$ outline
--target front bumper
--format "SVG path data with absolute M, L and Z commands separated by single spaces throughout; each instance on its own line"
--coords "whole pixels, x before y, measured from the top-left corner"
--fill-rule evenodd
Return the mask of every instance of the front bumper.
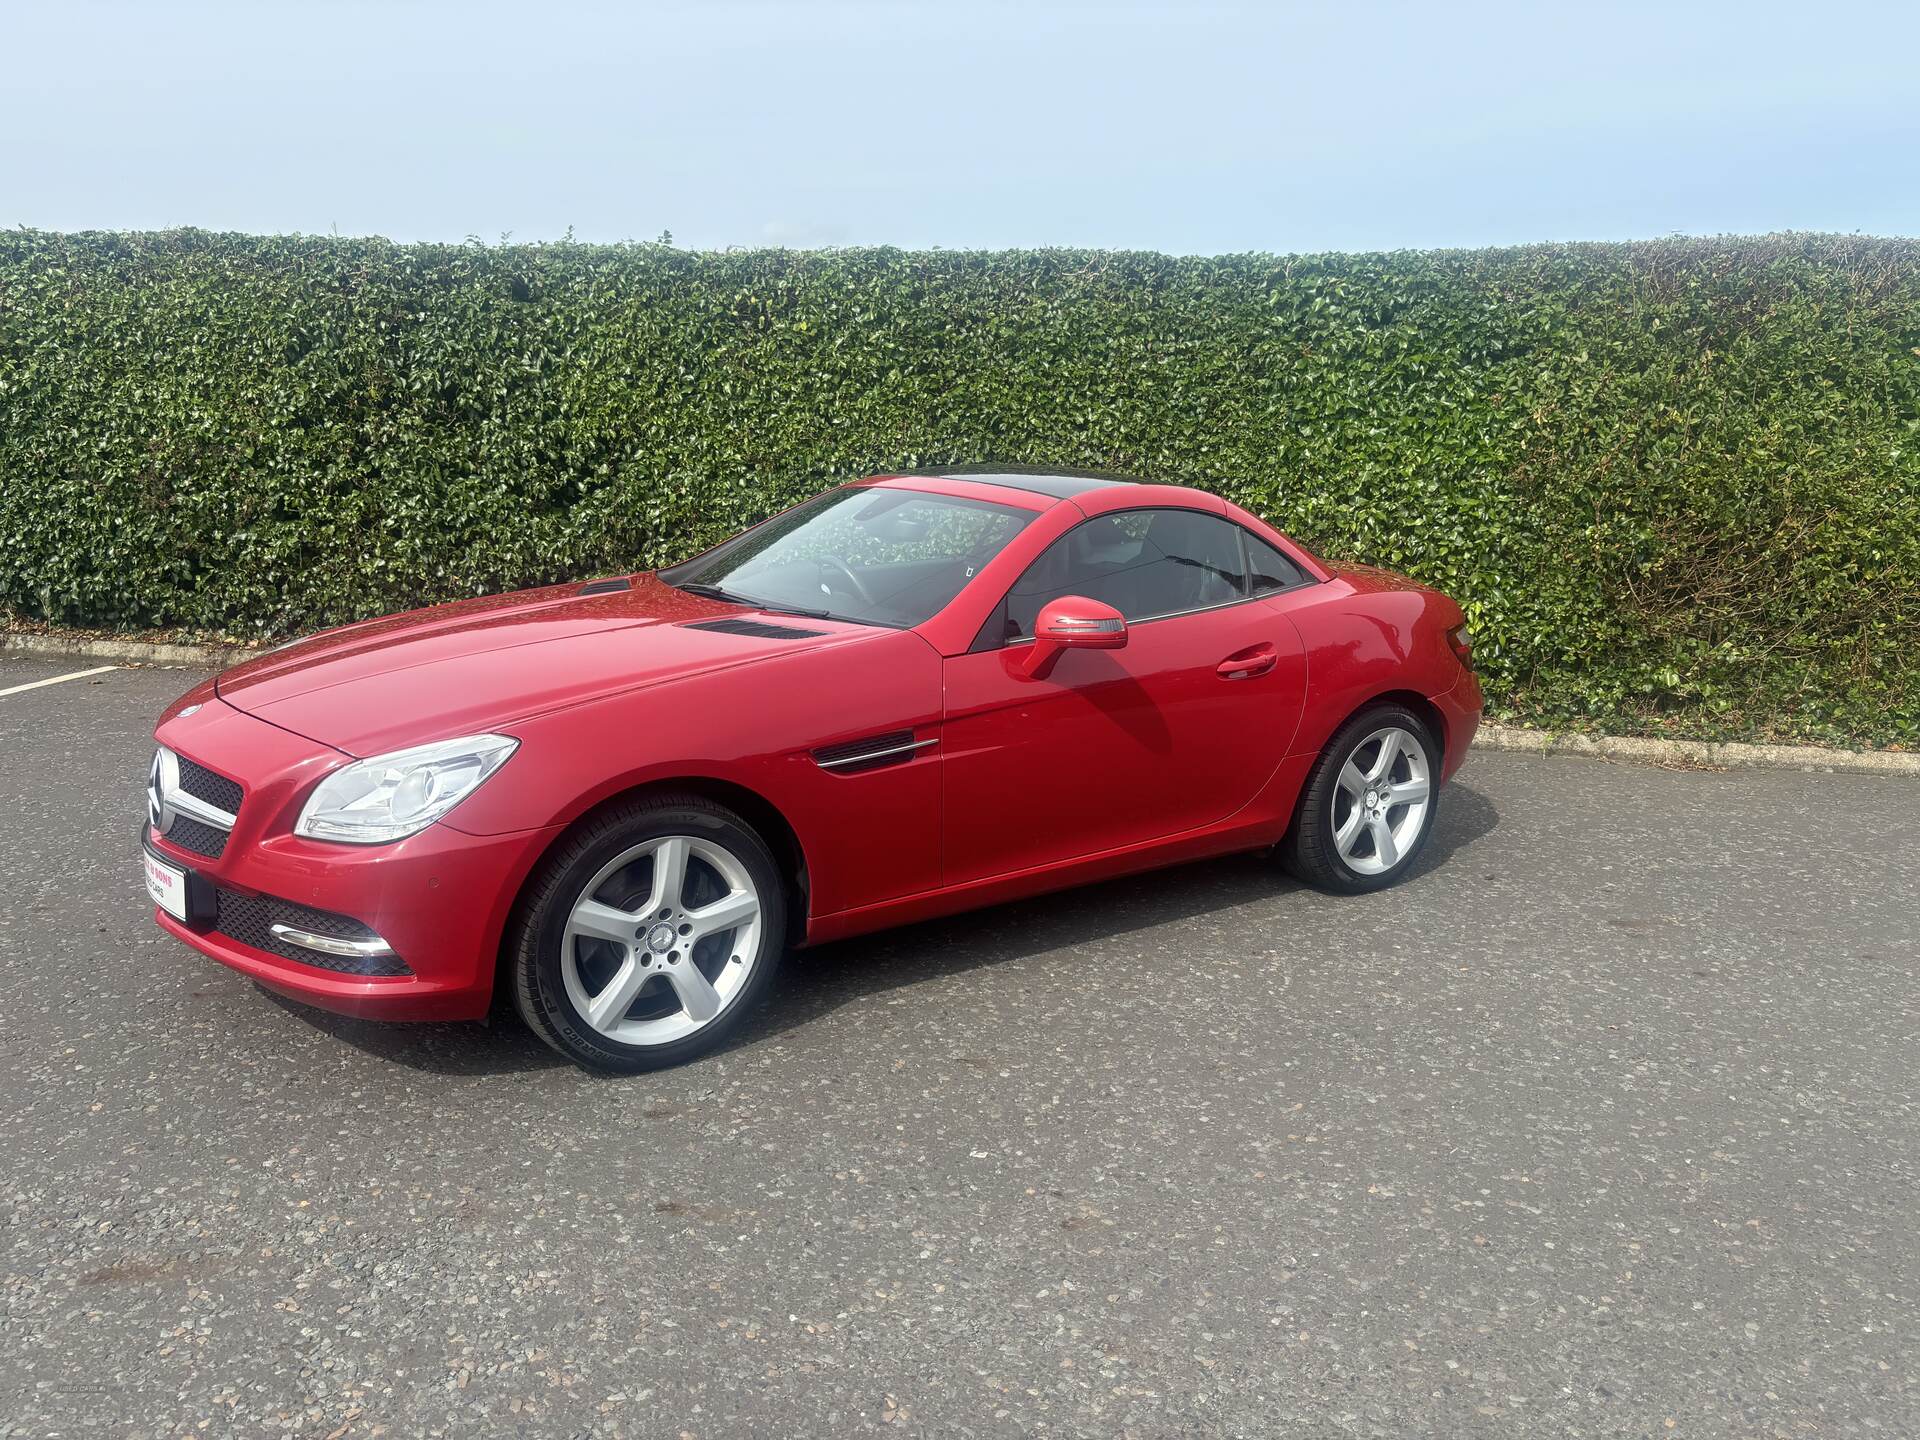
M 479 1019 L 489 1009 L 499 943 L 518 887 L 556 832 L 543 830 L 474 837 L 437 824 L 401 842 L 363 847 L 316 842 L 291 835 L 292 817 L 313 779 L 346 757 L 213 700 L 192 718 L 168 720 L 157 733 L 161 744 L 243 783 L 247 790 L 232 831 L 217 858 L 197 853 L 144 826 L 143 842 L 161 858 L 188 873 L 197 903 L 183 923 L 155 907 L 156 922 L 185 944 L 289 997 L 346 1015 L 391 1020 Z M 388 942 L 401 964 L 395 974 L 354 974 L 317 953 L 305 964 L 297 948 L 276 944 L 277 954 L 226 932 L 253 930 L 221 920 L 220 915 L 275 902 L 357 922 Z

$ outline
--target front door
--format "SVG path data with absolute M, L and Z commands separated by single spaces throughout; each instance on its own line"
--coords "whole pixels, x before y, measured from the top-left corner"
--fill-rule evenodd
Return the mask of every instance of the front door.
M 1174 836 L 1224 820 L 1251 800 L 1274 771 L 1293 736 L 1304 701 L 1306 659 L 1298 633 L 1274 602 L 1248 596 L 1238 528 L 1216 517 L 1173 508 L 1101 517 L 1068 533 L 1035 563 L 989 626 L 1001 626 L 1012 642 L 949 658 L 943 663 L 944 884 L 959 884 Z M 1021 660 L 1038 606 L 1062 594 L 1085 594 L 1113 605 L 1129 618 L 1128 644 L 1119 650 L 1064 650 L 1041 679 L 1025 676 Z

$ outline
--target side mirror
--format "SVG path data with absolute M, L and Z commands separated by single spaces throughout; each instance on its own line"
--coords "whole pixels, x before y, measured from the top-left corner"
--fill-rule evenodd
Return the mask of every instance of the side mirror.
M 1041 609 L 1036 620 L 1034 640 L 1023 658 L 1022 672 L 1030 678 L 1042 678 L 1064 650 L 1071 649 L 1121 649 L 1127 644 L 1128 634 L 1125 618 L 1114 607 L 1086 597 L 1064 596 L 1052 600 Z

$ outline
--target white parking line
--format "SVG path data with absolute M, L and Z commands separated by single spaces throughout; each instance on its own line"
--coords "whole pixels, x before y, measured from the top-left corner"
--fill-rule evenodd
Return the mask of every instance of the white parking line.
M 113 665 L 108 665 L 70 673 L 6 688 L 0 690 L 0 697 L 101 674 L 121 668 Z

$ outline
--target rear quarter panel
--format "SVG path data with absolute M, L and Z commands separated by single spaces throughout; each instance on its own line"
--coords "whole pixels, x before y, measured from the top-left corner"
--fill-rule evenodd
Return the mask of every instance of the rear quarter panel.
M 1288 614 L 1299 630 L 1307 652 L 1308 694 L 1306 710 L 1290 751 L 1294 755 L 1316 756 L 1341 724 L 1369 700 L 1392 691 L 1408 691 L 1430 698 L 1450 693 L 1468 674 L 1447 643 L 1447 631 L 1462 620 L 1458 606 L 1448 598 L 1388 572 L 1356 569 L 1341 570 L 1326 584 L 1306 587 L 1285 597 Z M 1450 759 L 1454 756 L 1454 736 L 1440 736 Z

